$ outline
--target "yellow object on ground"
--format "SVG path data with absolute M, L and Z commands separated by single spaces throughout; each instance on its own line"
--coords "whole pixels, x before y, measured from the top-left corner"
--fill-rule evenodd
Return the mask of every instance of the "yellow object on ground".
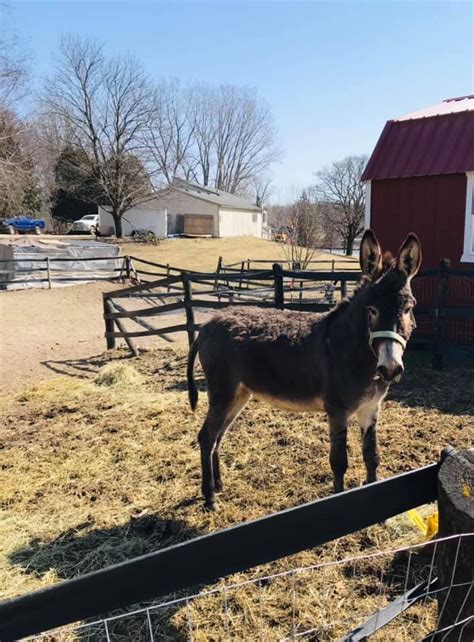
M 425 536 L 426 538 L 430 538 L 438 532 L 438 512 L 436 512 L 424 519 L 415 508 L 407 512 L 409 518 L 413 525 L 419 529 Z

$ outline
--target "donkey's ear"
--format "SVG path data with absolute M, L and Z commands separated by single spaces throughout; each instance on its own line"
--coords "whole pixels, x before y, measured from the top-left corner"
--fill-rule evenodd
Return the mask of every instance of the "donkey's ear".
M 408 280 L 415 276 L 419 269 L 422 261 L 421 245 L 418 238 L 414 233 L 410 233 L 401 246 L 398 253 L 396 261 L 396 269 L 403 273 Z
M 371 229 L 365 231 L 360 244 L 360 265 L 363 274 L 372 278 L 376 277 L 382 270 L 382 253 L 380 245 L 374 233 Z

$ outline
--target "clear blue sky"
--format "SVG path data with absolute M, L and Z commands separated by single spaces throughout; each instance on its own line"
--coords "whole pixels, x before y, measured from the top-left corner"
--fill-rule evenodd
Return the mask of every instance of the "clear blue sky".
M 110 53 L 132 52 L 143 61 L 151 77 L 172 76 L 187 80 L 242 84 L 256 87 L 272 106 L 285 156 L 283 162 L 274 168 L 275 193 L 284 197 L 292 188 L 312 183 L 314 171 L 324 164 L 353 153 L 371 153 L 385 120 L 437 102 L 443 98 L 474 93 L 474 10 L 472 1 L 421 1 L 279 2 L 179 2 L 84 2 L 30 2 L 18 0 L 10 3 L 17 29 L 30 47 L 36 82 L 51 69 L 52 57 L 63 32 L 93 36 L 103 41 Z

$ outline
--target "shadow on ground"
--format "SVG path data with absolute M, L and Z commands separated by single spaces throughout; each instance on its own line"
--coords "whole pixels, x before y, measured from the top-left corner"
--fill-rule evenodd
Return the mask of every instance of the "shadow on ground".
M 71 579 L 166 547 L 200 535 L 199 531 L 191 528 L 182 520 L 163 519 L 156 515 L 133 516 L 126 524 L 105 529 L 90 529 L 91 523 L 86 522 L 66 531 L 53 540 L 48 541 L 34 540 L 27 546 L 16 551 L 9 556 L 10 561 L 28 573 L 32 573 L 40 577 L 53 570 L 63 579 Z M 144 612 L 108 622 L 108 634 L 116 640 L 150 640 L 150 625 L 154 628 L 154 639 L 183 641 L 187 639 L 185 629 L 172 623 L 173 616 L 183 605 L 171 606 L 153 610 L 149 622 Z M 74 639 L 85 640 L 108 640 L 104 625 L 102 623 L 92 627 L 87 626 L 77 631 Z M 145 604 L 130 606 L 126 611 L 133 611 Z M 117 615 L 121 611 L 116 611 L 111 615 Z M 161 598 L 158 603 L 166 600 Z
M 41 365 L 45 367 L 56 374 L 66 376 L 83 379 L 88 379 L 98 373 L 99 369 L 111 361 L 112 357 L 111 353 L 104 353 L 90 357 L 78 359 L 52 360 L 41 361 Z M 121 361 L 130 359 L 133 356 L 128 353 L 118 354 L 116 351 L 113 355 L 113 361 Z
M 405 371 L 401 383 L 392 385 L 387 398 L 411 407 L 420 407 L 428 409 L 436 409 L 443 413 L 462 415 L 471 414 L 473 410 L 472 403 L 472 392 L 474 385 L 474 368 L 447 366 L 439 370 L 432 369 L 430 354 L 416 351 L 409 351 L 405 357 Z

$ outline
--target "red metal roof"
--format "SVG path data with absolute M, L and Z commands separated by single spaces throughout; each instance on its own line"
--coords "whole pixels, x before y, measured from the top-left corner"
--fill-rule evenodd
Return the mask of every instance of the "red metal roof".
M 403 120 L 409 120 L 421 118 L 438 115 L 442 115 L 467 111 L 474 110 L 474 94 L 446 99 L 436 105 L 421 109 L 411 113 L 394 119 L 398 121 Z
M 427 111 L 417 112 L 402 119 L 388 121 L 385 126 L 362 176 L 362 180 L 394 178 L 461 173 L 474 170 L 474 110 L 468 110 L 427 116 L 423 114 Z

